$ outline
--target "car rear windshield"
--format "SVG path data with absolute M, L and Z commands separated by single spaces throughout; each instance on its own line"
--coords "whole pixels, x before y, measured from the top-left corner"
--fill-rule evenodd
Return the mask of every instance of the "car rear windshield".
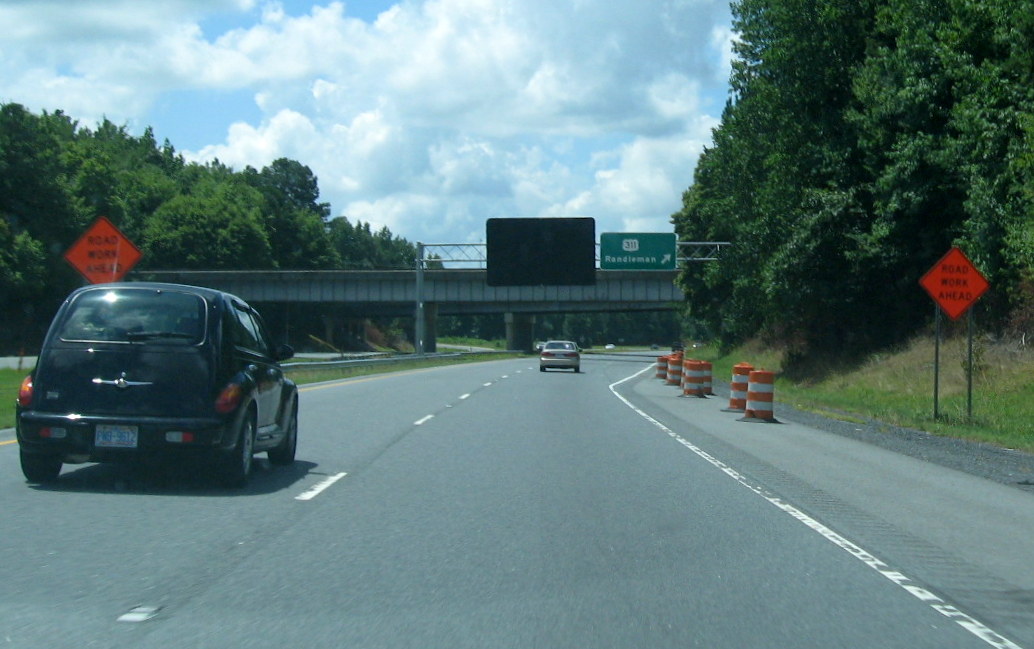
M 547 343 L 545 347 L 547 349 L 553 350 L 557 349 L 568 350 L 574 350 L 576 346 L 572 343 L 566 342 L 555 342 L 553 343 Z
M 200 296 L 186 292 L 151 289 L 120 288 L 91 290 L 79 294 L 70 305 L 58 335 L 64 341 L 100 341 L 133 343 L 142 342 L 177 345 L 201 343 L 205 329 L 205 302 Z

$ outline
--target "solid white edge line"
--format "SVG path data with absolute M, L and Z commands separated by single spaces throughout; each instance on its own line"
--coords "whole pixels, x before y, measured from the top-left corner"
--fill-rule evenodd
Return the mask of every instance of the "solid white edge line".
M 993 647 L 1001 649 L 1023 649 L 1018 645 L 1012 642 L 983 623 L 915 583 L 912 579 L 893 569 L 877 557 L 780 498 L 769 494 L 762 488 L 752 484 L 734 469 L 688 441 L 637 407 L 615 390 L 617 386 L 654 369 L 652 365 L 609 386 L 610 391 L 628 407 L 697 455 L 720 470 L 740 484 L 807 526 L 885 577 L 919 600 L 926 603 L 934 610 L 957 623 L 961 627 Z
M 335 475 L 328 477 L 304 492 L 295 497 L 296 500 L 303 501 L 311 500 L 339 480 L 348 475 L 344 471 Z

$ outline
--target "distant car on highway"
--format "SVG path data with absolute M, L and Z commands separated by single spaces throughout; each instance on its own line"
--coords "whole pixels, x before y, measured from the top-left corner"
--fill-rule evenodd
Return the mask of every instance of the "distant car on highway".
M 544 372 L 548 369 L 573 369 L 576 373 L 580 372 L 580 355 L 578 345 L 571 341 L 548 341 L 543 344 L 540 354 L 540 371 Z
M 92 285 L 75 290 L 60 307 L 45 338 L 35 370 L 22 383 L 17 402 L 16 427 L 23 473 L 29 482 L 44 483 L 56 480 L 64 463 L 100 462 L 131 463 L 151 459 L 182 459 L 193 456 L 209 461 L 224 485 L 240 487 L 248 481 L 254 453 L 265 451 L 272 464 L 285 465 L 294 462 L 297 442 L 298 393 L 295 384 L 285 376 L 278 362 L 293 356 L 291 347 L 273 345 L 259 313 L 238 297 L 216 290 L 173 284 L 127 282 Z

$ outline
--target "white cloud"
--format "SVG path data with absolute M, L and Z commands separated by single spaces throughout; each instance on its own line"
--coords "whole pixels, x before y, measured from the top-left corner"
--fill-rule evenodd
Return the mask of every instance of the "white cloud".
M 413 240 L 479 241 L 486 218 L 494 216 L 596 216 L 598 231 L 670 230 L 669 215 L 678 209 L 698 155 L 717 119 L 726 91 L 732 39 L 726 0 L 577 0 L 409 0 L 385 7 L 372 22 L 355 17 L 348 2 L 189 0 L 142 3 L 131 0 L 40 0 L 0 6 L 5 35 L 0 45 L 0 101 L 16 101 L 34 109 L 61 110 L 88 123 L 105 116 L 139 129 L 152 124 L 191 158 L 259 168 L 279 157 L 295 158 L 313 169 L 333 210 Z M 150 124 L 153 106 L 189 100 L 193 91 L 226 93 L 226 102 L 252 98 L 234 117 L 234 105 L 186 105 L 161 111 L 164 123 Z M 176 139 L 196 137 L 202 126 L 225 136 L 186 147 Z

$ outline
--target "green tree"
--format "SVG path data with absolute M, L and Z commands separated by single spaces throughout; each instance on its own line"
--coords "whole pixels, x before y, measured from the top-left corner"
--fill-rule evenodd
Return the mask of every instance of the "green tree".
M 34 345 L 42 336 L 53 312 L 70 289 L 81 281 L 78 275 L 62 258 L 63 253 L 79 235 L 87 221 L 69 188 L 69 179 L 63 164 L 62 154 L 65 146 L 73 137 L 76 125 L 62 113 L 34 115 L 18 104 L 2 104 L 0 108 L 0 243 L 4 251 L 0 256 L 0 309 L 12 317 L 0 319 L 0 349 L 15 351 L 24 344 Z
M 732 97 L 714 134 L 714 143 L 701 156 L 694 177 L 694 184 L 683 196 L 683 209 L 672 217 L 681 239 L 730 241 L 734 244 L 717 264 L 689 266 L 679 280 L 687 295 L 689 317 L 698 317 L 727 344 L 762 331 L 807 354 L 841 349 L 845 330 L 834 315 L 860 311 L 857 293 L 839 292 L 832 288 L 848 267 L 853 233 L 865 208 L 865 194 L 853 190 L 863 172 L 855 153 L 856 132 L 844 117 L 855 101 L 850 80 L 864 59 L 867 38 L 873 21 L 874 1 L 844 3 L 836 0 L 742 0 L 733 4 L 734 24 L 738 36 L 731 80 Z
M 260 210 L 262 196 L 252 187 L 216 163 L 207 167 L 192 166 L 190 176 L 200 176 L 189 193 L 178 195 L 162 204 L 145 223 L 142 240 L 138 244 L 144 254 L 140 267 L 151 269 L 270 269 L 274 267 L 274 260 Z
M 340 256 L 333 246 L 328 231 L 329 204 L 318 202 L 319 192 L 317 179 L 308 167 L 294 160 L 280 158 L 258 172 L 249 167 L 244 172 L 244 178 L 262 194 L 264 201 L 263 211 L 271 245 L 278 267 L 285 269 L 302 269 L 333 268 L 340 265 Z
M 357 222 L 353 225 L 346 217 L 337 217 L 330 222 L 330 237 L 335 250 L 339 253 L 344 268 L 361 270 L 388 269 L 409 269 L 414 267 L 416 256 L 415 246 L 401 237 L 394 236 L 387 227 L 383 227 L 377 233 L 373 233 L 369 223 Z

